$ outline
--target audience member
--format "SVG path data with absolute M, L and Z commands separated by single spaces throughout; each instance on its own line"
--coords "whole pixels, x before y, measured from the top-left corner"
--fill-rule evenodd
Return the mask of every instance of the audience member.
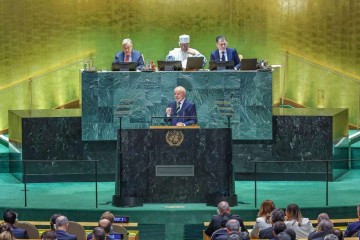
M 281 232 L 273 239 L 278 240 L 291 240 L 291 237 L 285 232 Z
M 331 221 L 324 219 L 318 224 L 316 231 L 309 234 L 308 239 L 308 240 L 317 239 L 322 240 L 327 235 L 333 233 L 333 224 Z
M 137 70 L 141 70 L 144 65 L 144 60 L 142 55 L 139 51 L 133 50 L 133 44 L 131 39 L 127 38 L 122 40 L 122 48 L 123 50 L 119 52 L 115 55 L 114 63 L 131 62 L 135 62 L 137 66 Z
M 272 226 L 271 222 L 270 217 L 271 212 L 275 209 L 275 205 L 274 205 L 273 201 L 269 200 L 264 200 L 266 201 L 263 201 L 260 207 L 259 211 L 257 215 L 256 222 L 251 232 L 251 237 L 254 238 L 258 238 L 259 236 L 259 231 L 263 230 Z
M 167 56 L 166 55 L 166 60 L 171 61 L 181 61 L 182 63 L 182 68 L 185 69 L 187 64 L 187 61 L 188 57 L 204 57 L 203 64 L 203 68 L 206 64 L 206 60 L 205 56 L 195 49 L 189 47 L 190 45 L 190 36 L 188 35 L 183 35 L 179 36 L 179 44 L 180 48 L 175 48 L 169 52 Z
M 69 222 L 66 216 L 58 216 L 56 219 L 56 230 L 55 232 L 57 240 L 75 240 L 77 239 L 76 236 L 71 234 L 67 232 Z
M 57 217 L 61 216 L 61 214 L 53 214 L 50 218 L 50 229 L 54 231 L 56 230 L 56 221 Z
M 14 240 L 16 239 L 11 231 L 4 231 L 0 233 L 0 240 Z
M 292 229 L 288 229 L 288 228 L 283 231 L 288 234 L 290 236 L 291 240 L 296 240 L 296 234 L 294 230 Z
M 217 36 L 216 39 L 216 45 L 217 49 L 212 52 L 211 51 L 210 60 L 213 61 L 233 61 L 234 63 L 234 69 L 237 70 L 240 68 L 240 59 L 236 49 L 227 47 L 228 44 L 225 38 L 225 36 Z
M 308 238 L 309 234 L 314 231 L 314 229 L 309 219 L 302 216 L 299 206 L 295 204 L 291 204 L 287 206 L 286 211 L 286 219 L 285 223 L 287 227 L 294 230 L 296 234 L 296 239 L 303 238 Z
M 105 218 L 104 219 L 100 219 L 98 223 L 98 227 L 99 227 L 103 228 L 106 236 L 106 240 L 111 240 L 110 234 L 118 234 L 114 232 L 113 232 L 112 228 L 112 224 L 110 220 Z M 87 235 L 87 240 L 89 240 L 93 238 L 93 234 L 91 233 Z
M 42 233 L 40 238 L 42 239 L 40 240 L 57 240 L 57 238 L 55 232 L 56 231 L 50 230 L 48 231 L 46 231 Z
M 101 227 L 95 227 L 92 232 L 92 240 L 105 240 L 106 236 L 104 229 Z
M 17 220 L 17 214 L 14 210 L 10 209 L 8 209 L 4 211 L 3 218 L 4 222 L 9 224 L 12 230 L 14 237 L 20 239 L 27 239 L 29 238 L 26 230 L 21 228 L 17 228 L 15 225 L 15 224 Z
M 279 233 L 283 232 L 287 229 L 286 224 L 282 221 L 276 221 L 278 222 L 274 223 L 272 227 L 273 227 L 273 232 L 275 238 Z
M 359 220 L 359 221 L 354 222 L 349 224 L 344 233 L 344 237 L 351 237 L 357 234 L 360 230 L 360 204 L 358 204 L 357 207 L 357 216 Z
M 275 209 L 271 212 L 270 216 L 272 224 L 272 226 L 263 230 L 260 230 L 259 234 L 259 238 L 262 239 L 269 239 L 273 238 L 273 227 L 272 227 L 276 222 L 280 221 L 284 222 L 285 218 L 285 214 L 283 210 L 281 209 Z
M 339 240 L 337 236 L 333 234 L 329 234 L 325 236 L 324 239 L 325 240 Z
M 320 213 L 317 218 L 317 224 L 319 224 L 322 220 L 326 220 L 330 221 L 329 215 L 326 213 Z
M 339 229 L 334 229 L 333 234 L 337 236 L 339 240 L 343 240 L 344 239 L 343 232 Z
M 229 216 L 226 215 L 222 216 L 221 227 L 221 228 L 215 231 L 211 236 L 211 240 L 217 239 L 219 236 L 226 235 L 227 237 L 227 232 L 226 223 L 230 220 Z
M 205 232 L 206 235 L 210 236 L 217 230 L 221 228 L 222 217 L 226 216 L 230 219 L 234 219 L 238 220 L 239 223 L 241 228 L 241 232 L 245 232 L 248 233 L 247 229 L 245 227 L 242 219 L 237 216 L 231 214 L 231 210 L 228 203 L 225 201 L 223 201 L 218 204 L 218 210 L 217 208 L 218 214 L 218 215 L 213 216 L 211 221 Z

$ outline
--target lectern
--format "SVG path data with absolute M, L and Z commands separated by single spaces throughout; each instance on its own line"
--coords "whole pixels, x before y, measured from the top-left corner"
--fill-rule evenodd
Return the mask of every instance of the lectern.
M 232 161 L 232 140 L 230 128 L 210 129 L 201 129 L 197 127 L 171 127 L 164 126 L 148 129 L 123 129 L 118 131 L 118 141 L 120 172 L 117 178 L 115 195 L 113 197 L 113 206 L 140 206 L 144 203 L 196 203 L 203 202 L 215 207 L 221 199 L 228 201 L 232 206 L 237 205 L 237 198 L 235 194 Z

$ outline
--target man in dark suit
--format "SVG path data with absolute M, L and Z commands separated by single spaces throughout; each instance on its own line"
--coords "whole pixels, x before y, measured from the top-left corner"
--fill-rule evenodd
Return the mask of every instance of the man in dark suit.
M 218 215 L 214 215 L 209 225 L 205 231 L 205 234 L 209 236 L 210 236 L 217 230 L 221 228 L 221 225 L 225 216 L 229 219 L 235 219 L 239 222 L 241 230 L 241 232 L 245 232 L 248 233 L 247 229 L 246 229 L 242 219 L 239 217 L 230 213 L 231 211 L 229 205 L 226 201 L 223 201 L 218 204 Z M 243 237 L 244 240 L 247 237 Z M 247 236 L 249 235 L 247 234 L 246 234 Z
M 114 63 L 131 62 L 136 62 L 137 66 L 137 70 L 141 70 L 144 65 L 144 60 L 142 55 L 139 51 L 133 50 L 133 45 L 131 39 L 127 38 L 122 41 L 122 48 L 123 50 L 119 52 L 115 55 Z
M 358 233 L 360 230 L 360 204 L 358 205 L 357 206 L 357 214 L 359 221 L 354 222 L 349 224 L 344 234 L 344 237 L 350 237 L 354 236 L 354 234 Z M 360 235 L 359 238 L 360 240 Z
M 174 97 L 175 101 L 171 102 L 166 109 L 166 116 L 164 120 L 166 123 L 170 123 L 171 126 L 188 126 L 195 125 L 197 122 L 197 117 L 196 108 L 195 104 L 194 104 L 186 99 L 185 100 L 186 94 L 186 90 L 183 86 L 179 86 L 174 89 Z
M 213 61 L 234 61 L 234 69 L 237 70 L 240 68 L 240 59 L 236 50 L 237 49 L 232 48 L 228 48 L 227 45 L 228 44 L 224 36 L 217 36 L 216 39 L 216 43 L 217 49 L 212 52 L 211 53 L 210 60 Z
M 56 228 L 55 232 L 57 240 L 77 240 L 77 238 L 76 236 L 69 233 L 67 231 L 69 223 L 67 217 L 65 216 L 60 216 L 56 218 Z
M 324 219 L 318 224 L 317 229 L 316 231 L 309 234 L 308 239 L 309 240 L 323 240 L 326 235 L 333 233 L 333 224 L 331 221 Z
M 9 224 L 13 232 L 13 235 L 18 239 L 27 239 L 29 238 L 26 230 L 21 228 L 18 228 L 15 226 L 15 222 L 17 221 L 17 214 L 14 210 L 10 209 L 7 209 L 3 214 L 3 218 L 4 222 Z

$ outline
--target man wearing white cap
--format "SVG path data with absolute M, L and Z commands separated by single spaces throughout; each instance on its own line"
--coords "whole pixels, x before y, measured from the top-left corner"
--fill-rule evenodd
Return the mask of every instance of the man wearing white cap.
M 205 56 L 195 49 L 191 48 L 189 48 L 190 42 L 190 36 L 188 35 L 183 35 L 179 36 L 179 44 L 180 48 L 175 48 L 169 52 L 170 53 L 166 56 L 166 60 L 171 61 L 181 61 L 183 69 L 185 69 L 187 64 L 187 58 L 190 57 L 204 57 L 203 66 L 203 68 L 206 64 L 206 60 Z

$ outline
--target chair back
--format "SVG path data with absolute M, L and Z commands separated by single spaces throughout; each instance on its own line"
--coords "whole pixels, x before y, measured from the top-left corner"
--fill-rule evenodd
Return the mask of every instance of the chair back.
M 77 239 L 78 240 L 86 240 L 86 233 L 83 226 L 82 225 L 78 223 L 73 221 L 69 221 L 69 223 L 68 227 L 67 232 L 71 234 L 76 235 Z
M 123 239 L 126 240 L 128 240 L 128 233 L 127 229 L 121 226 L 113 224 L 112 227 L 114 232 L 119 233 L 123 235 Z
M 30 239 L 39 239 L 40 237 L 38 229 L 32 224 L 27 222 L 17 222 L 15 225 L 16 227 L 21 228 L 26 230 L 28 235 Z

